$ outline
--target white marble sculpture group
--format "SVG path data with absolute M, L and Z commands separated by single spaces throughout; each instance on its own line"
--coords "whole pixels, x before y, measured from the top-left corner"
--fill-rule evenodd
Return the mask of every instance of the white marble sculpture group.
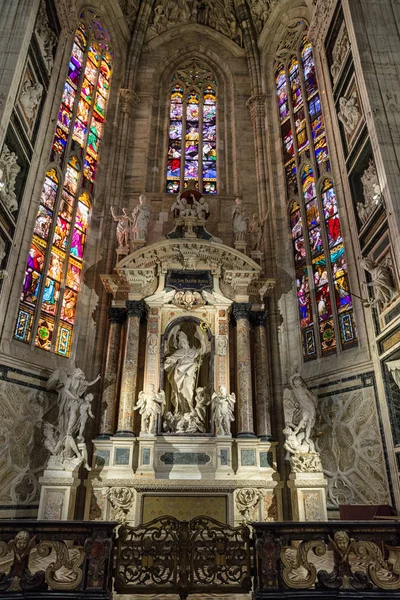
M 306 385 L 299 373 L 295 373 L 289 380 L 290 388 L 286 388 L 284 392 L 284 403 L 286 426 L 283 432 L 285 436 L 285 449 L 289 452 L 290 456 L 291 467 L 293 472 L 322 472 L 322 467 L 319 456 L 316 451 L 314 442 L 312 438 L 312 433 L 316 420 L 317 405 L 318 401 L 317 397 Z
M 100 379 L 100 375 L 92 381 L 88 381 L 81 369 L 77 368 L 69 374 L 61 369 L 57 369 L 50 377 L 46 385 L 47 390 L 57 390 L 58 396 L 58 418 L 55 426 L 48 422 L 44 422 L 44 446 L 52 453 L 47 468 L 68 471 L 72 471 L 82 463 L 89 471 L 86 446 L 83 434 L 88 418 L 94 418 L 91 408 L 93 394 L 85 394 L 88 388 L 92 386 Z
M 113 207 L 111 207 L 111 213 L 114 220 L 117 224 L 116 229 L 116 235 L 119 248 L 129 248 L 130 242 L 139 240 L 142 241 L 146 241 L 151 210 L 146 204 L 146 196 L 142 193 L 139 197 L 139 202 L 135 207 L 130 216 L 125 206 L 122 210 L 122 214 L 117 215 Z

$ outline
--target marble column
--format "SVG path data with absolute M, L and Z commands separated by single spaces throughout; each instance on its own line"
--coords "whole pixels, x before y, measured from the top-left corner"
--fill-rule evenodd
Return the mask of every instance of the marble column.
M 118 427 L 117 436 L 134 436 L 134 408 L 136 397 L 137 388 L 140 323 L 142 317 L 144 313 L 144 305 L 143 301 L 132 301 L 126 301 L 127 315 L 126 335 L 122 369 L 120 399 L 118 417 Z
M 271 416 L 270 418 L 271 402 L 269 384 L 269 358 L 267 348 L 267 336 L 266 323 L 267 313 L 264 311 L 256 311 L 251 313 L 251 320 L 253 325 L 254 337 L 254 369 L 256 389 L 256 433 L 259 438 L 264 441 L 268 441 L 272 439 L 271 432 Z
M 108 438 L 114 434 L 115 430 L 115 423 L 118 380 L 117 382 L 122 323 L 124 323 L 126 311 L 122 308 L 110 307 L 108 311 L 108 316 L 110 324 L 109 328 L 107 350 L 104 378 L 104 384 L 102 398 L 102 410 L 104 406 L 104 411 L 101 418 L 101 424 L 99 438 Z
M 236 322 L 236 367 L 237 387 L 238 432 L 236 437 L 247 438 L 251 438 L 256 437 L 254 433 L 252 393 L 252 379 L 251 364 L 250 341 L 250 324 L 249 320 L 251 303 L 234 303 L 232 306 L 232 312 Z

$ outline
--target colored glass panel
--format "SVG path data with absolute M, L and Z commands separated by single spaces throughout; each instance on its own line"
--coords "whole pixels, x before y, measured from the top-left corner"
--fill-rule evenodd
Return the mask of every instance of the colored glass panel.
M 280 120 L 282 122 L 289 116 L 288 97 L 285 68 L 282 64 L 278 67 L 276 74 L 276 87 L 278 99 L 278 104 Z
M 297 146 L 299 153 L 308 145 L 308 140 L 305 115 L 303 106 L 298 111 L 296 115 L 296 119 L 295 123 L 296 131 Z
M 104 119 L 111 78 L 111 67 L 112 57 L 108 49 L 109 35 L 98 20 L 93 11 L 85 10 L 83 15 L 91 20 L 91 37 L 101 35 L 99 42 L 88 47 L 88 35 L 86 26 L 81 23 L 76 33 L 59 111 L 57 126 L 50 159 L 55 160 L 56 155 L 62 157 L 67 147 L 71 147 L 71 139 L 77 141 L 85 151 L 83 170 L 77 157 L 72 157 L 64 169 L 63 181 L 60 187 L 55 168 L 48 171 L 42 190 L 40 203 L 34 228 L 34 235 L 29 253 L 15 332 L 15 339 L 28 342 L 34 326 L 36 333 L 34 342 L 37 347 L 68 357 L 70 353 L 77 298 L 80 285 L 84 248 L 89 221 L 90 199 L 87 191 L 79 191 L 82 184 L 81 170 L 91 183 L 85 187 L 91 191 L 96 174 L 100 143 L 104 128 Z M 40 315 L 34 313 L 40 301 Z M 52 245 L 47 244 L 51 233 Z
M 302 51 L 301 51 L 303 67 L 304 78 L 307 96 L 309 99 L 318 89 L 315 71 L 315 66 L 313 56 L 311 43 L 304 39 Z
M 289 64 L 289 75 L 293 108 L 296 111 L 303 103 L 301 91 L 301 85 L 299 69 L 299 64 L 296 58 L 292 58 Z
M 283 125 L 281 129 L 282 138 L 284 150 L 284 162 L 286 163 L 291 160 L 294 156 L 293 136 L 290 122 L 288 119 Z

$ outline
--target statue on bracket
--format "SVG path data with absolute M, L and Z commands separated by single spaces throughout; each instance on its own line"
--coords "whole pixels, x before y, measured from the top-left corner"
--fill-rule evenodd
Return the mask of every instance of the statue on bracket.
M 368 305 L 373 305 L 380 304 L 384 308 L 390 304 L 395 297 L 397 293 L 396 289 L 395 289 L 390 271 L 384 264 L 377 264 L 370 257 L 365 257 L 360 262 L 360 266 L 365 270 L 370 273 L 371 278 L 371 282 L 365 283 L 365 286 L 374 288 L 374 300 Z
M 220 385 L 218 393 L 216 392 L 212 395 L 211 406 L 213 418 L 217 435 L 228 436 L 231 434 L 230 425 L 234 420 L 234 406 L 236 401 L 236 397 L 234 393 L 228 394 L 225 385 Z
M 316 420 L 316 413 L 318 401 L 317 397 L 307 386 L 299 373 L 296 373 L 289 379 L 290 387 L 285 389 L 283 397 L 286 425 L 283 431 L 286 439 L 284 447 L 291 455 L 291 467 L 293 472 L 322 472 L 322 467 L 320 459 L 311 436 Z
M 210 403 L 207 372 L 203 372 L 202 378 L 206 386 L 199 385 L 202 364 L 207 371 L 208 363 L 205 358 L 210 352 L 209 341 L 206 334 L 199 324 L 184 321 L 172 327 L 165 344 L 166 356 L 164 360 L 163 369 L 167 373 L 168 389 L 168 397 L 169 409 L 164 418 L 164 431 L 176 433 L 194 433 L 199 432 L 203 433 L 207 432 L 206 415 L 206 406 Z
M 134 240 L 145 240 L 147 236 L 147 232 L 149 223 L 151 210 L 146 204 L 146 197 L 143 193 L 139 197 L 139 203 L 134 209 L 132 213 L 132 232 Z
M 262 251 L 262 239 L 265 222 L 267 221 L 269 214 L 268 212 L 261 221 L 256 213 L 254 213 L 248 227 L 249 231 L 250 243 L 250 247 L 251 251 L 258 252 Z
M 171 206 L 171 211 L 176 224 L 173 230 L 166 235 L 167 239 L 186 238 L 196 238 L 209 240 L 218 243 L 222 243 L 221 239 L 214 236 L 206 230 L 205 223 L 210 215 L 210 206 L 208 201 L 202 196 L 198 190 L 189 188 L 178 194 L 176 199 Z
M 128 214 L 126 208 L 122 208 L 122 215 L 116 215 L 113 206 L 111 206 L 111 212 L 113 219 L 117 222 L 116 231 L 116 235 L 118 243 L 119 248 L 125 248 L 129 247 L 130 232 L 132 220 Z
M 141 391 L 138 396 L 138 401 L 133 410 L 139 410 L 142 419 L 141 424 L 141 432 L 148 434 L 156 434 L 156 424 L 158 416 L 163 414 L 165 406 L 165 392 L 162 390 L 157 393 L 153 384 L 150 384 L 148 392 Z
M 241 200 L 238 196 L 235 200 L 235 205 L 232 210 L 232 229 L 234 238 L 234 242 L 244 242 L 246 238 L 247 228 L 248 228 L 245 208 L 242 204 Z
M 92 381 L 88 381 L 81 369 L 77 368 L 70 374 L 61 369 L 57 369 L 50 377 L 46 385 L 46 389 L 51 390 L 56 389 L 58 393 L 58 402 L 59 406 L 57 423 L 55 427 L 49 422 L 44 423 L 44 446 L 50 451 L 51 455 L 47 468 L 72 471 L 83 462 L 85 467 L 90 470 L 87 460 L 87 450 L 84 442 L 83 433 L 88 417 L 94 417 L 90 407 L 93 399 L 93 394 L 89 394 L 84 397 L 85 392 L 100 379 L 100 374 Z M 77 442 L 83 446 L 78 448 Z

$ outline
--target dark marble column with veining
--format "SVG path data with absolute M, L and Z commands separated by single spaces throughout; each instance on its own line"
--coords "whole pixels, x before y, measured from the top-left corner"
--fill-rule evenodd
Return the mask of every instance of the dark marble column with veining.
M 144 312 L 144 305 L 143 301 L 126 301 L 127 315 L 126 334 L 122 368 L 120 399 L 118 417 L 118 427 L 117 436 L 134 436 L 134 408 L 137 390 L 140 322 Z
M 254 367 L 256 394 L 256 402 L 255 406 L 256 410 L 256 435 L 264 441 L 272 440 L 271 431 L 271 403 L 269 381 L 269 360 L 267 346 L 267 313 L 264 311 L 255 311 L 251 313 L 251 320 L 253 325 L 254 337 Z
M 251 363 L 250 340 L 250 311 L 251 305 L 248 303 L 234 303 L 232 306 L 232 313 L 236 323 L 236 369 L 237 391 L 237 400 L 238 430 L 237 437 L 248 438 L 255 437 L 254 430 L 253 415 L 252 392 L 252 376 Z
M 106 361 L 104 375 L 104 384 L 102 396 L 102 411 L 103 409 L 99 438 L 107 438 L 115 434 L 115 427 L 118 381 L 118 370 L 122 324 L 124 323 L 126 313 L 125 309 L 121 308 L 110 307 L 108 311 L 109 327 Z

